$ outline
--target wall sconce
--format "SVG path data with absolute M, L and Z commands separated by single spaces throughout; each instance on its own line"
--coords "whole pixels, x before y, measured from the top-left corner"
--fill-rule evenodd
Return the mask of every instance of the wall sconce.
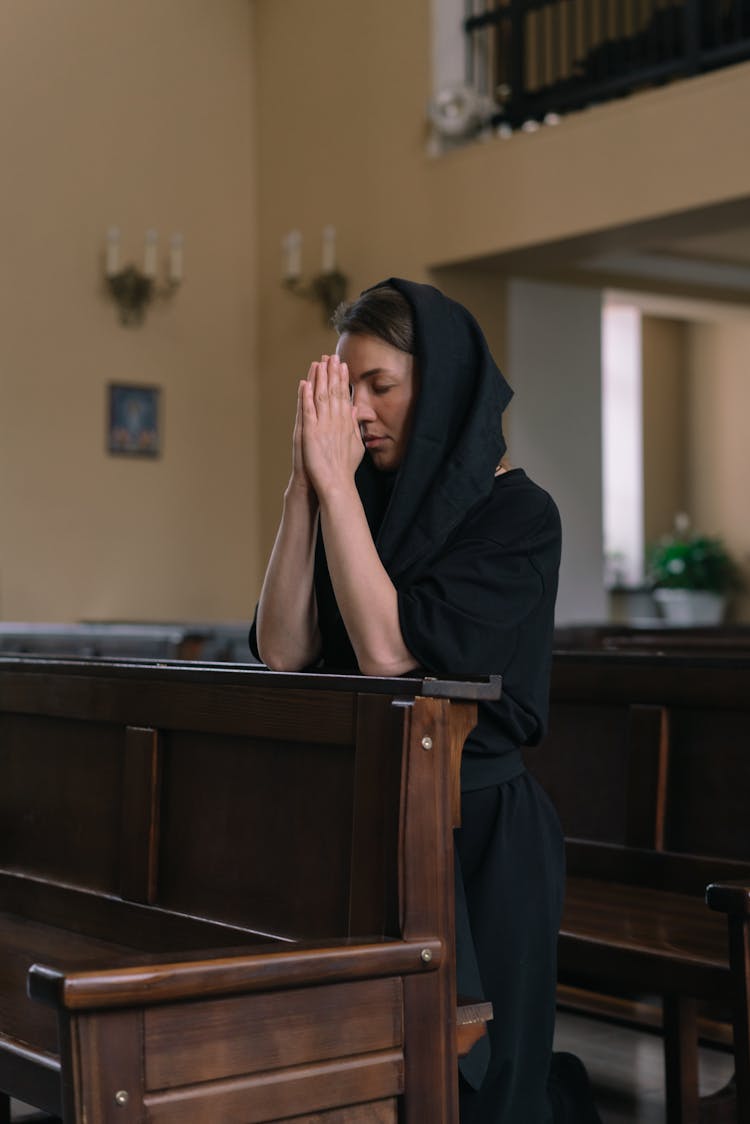
M 336 229 L 331 225 L 324 227 L 322 234 L 322 251 L 321 272 L 312 277 L 308 283 L 303 283 L 301 278 L 302 270 L 301 264 L 302 236 L 299 230 L 293 230 L 287 233 L 282 240 L 282 253 L 283 257 L 282 286 L 295 295 L 319 302 L 322 306 L 324 323 L 328 326 L 333 313 L 340 303 L 346 299 L 348 287 L 348 279 L 338 268 L 336 262 Z
M 107 233 L 105 260 L 105 278 L 108 289 L 119 309 L 121 322 L 125 325 L 137 324 L 143 321 L 146 308 L 153 299 L 172 296 L 183 280 L 183 235 L 175 232 L 170 240 L 165 284 L 161 287 L 157 283 L 158 236 L 156 230 L 150 229 L 146 232 L 143 267 L 141 271 L 132 263 L 120 269 L 120 229 L 112 226 Z

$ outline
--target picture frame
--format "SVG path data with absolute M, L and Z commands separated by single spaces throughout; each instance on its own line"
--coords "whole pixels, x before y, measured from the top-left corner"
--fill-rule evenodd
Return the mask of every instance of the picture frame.
M 107 450 L 112 455 L 155 458 L 161 455 L 161 391 L 160 387 L 134 384 L 110 383 L 108 387 L 107 428 Z

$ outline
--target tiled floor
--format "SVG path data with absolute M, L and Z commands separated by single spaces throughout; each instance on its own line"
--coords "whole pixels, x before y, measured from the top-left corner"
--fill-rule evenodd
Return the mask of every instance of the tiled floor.
M 662 1041 L 659 1037 L 561 1012 L 558 1016 L 555 1048 L 577 1054 L 585 1063 L 592 1081 L 597 1102 L 604 1124 L 665 1124 Z M 723 1086 L 733 1074 L 732 1056 L 722 1051 L 703 1049 L 701 1053 L 701 1093 L 708 1094 Z M 13 1120 L 21 1122 L 30 1110 L 14 1103 Z
M 586 1064 L 594 1089 L 596 1101 L 604 1124 L 665 1124 L 663 1050 L 660 1037 L 565 1013 L 558 1013 L 555 1048 L 577 1054 Z M 707 1095 L 722 1087 L 731 1077 L 734 1069 L 732 1055 L 722 1051 L 702 1049 L 700 1053 L 701 1094 Z

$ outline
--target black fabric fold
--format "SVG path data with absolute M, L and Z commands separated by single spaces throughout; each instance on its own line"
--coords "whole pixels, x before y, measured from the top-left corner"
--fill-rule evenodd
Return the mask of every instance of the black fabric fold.
M 413 579 L 420 571 L 420 565 L 458 527 L 470 509 L 491 493 L 495 469 L 506 449 L 502 428 L 502 414 L 513 393 L 490 353 L 483 332 L 469 311 L 431 286 L 392 277 L 379 285 L 393 287 L 407 299 L 414 316 L 417 367 L 420 387 L 411 437 L 403 462 L 397 474 L 391 499 L 375 540 L 380 557 L 394 582 L 408 571 Z M 377 471 L 366 457 L 356 477 L 366 511 L 378 490 Z

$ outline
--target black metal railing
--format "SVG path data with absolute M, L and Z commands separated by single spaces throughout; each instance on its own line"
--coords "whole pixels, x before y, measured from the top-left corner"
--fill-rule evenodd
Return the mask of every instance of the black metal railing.
M 513 128 L 543 120 L 677 78 L 691 76 L 750 58 L 750 0 L 504 0 L 466 0 L 467 82 L 497 107 L 492 124 Z

